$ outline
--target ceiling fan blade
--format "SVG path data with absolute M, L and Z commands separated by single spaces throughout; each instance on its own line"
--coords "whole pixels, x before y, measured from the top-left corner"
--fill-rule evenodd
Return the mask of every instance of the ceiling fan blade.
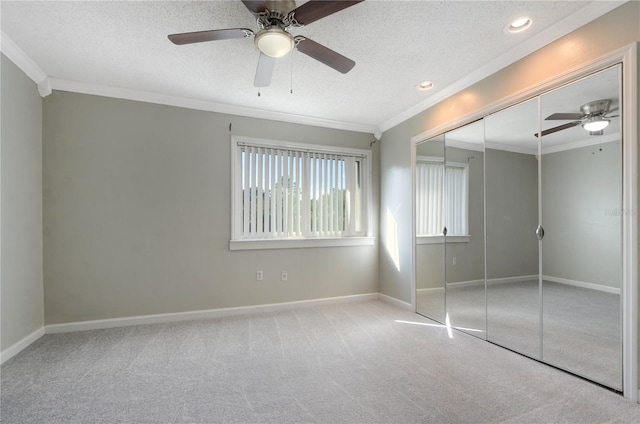
M 606 114 L 620 110 L 619 109 L 619 107 L 617 107 L 607 110 Z
M 542 136 L 544 136 L 560 131 L 580 125 L 583 121 L 576 121 L 565 124 L 542 131 Z M 534 133 L 535 137 L 538 137 L 538 133 Z
M 296 38 L 296 46 L 299 51 L 346 75 L 355 65 L 354 61 L 310 39 L 300 36 Z
M 288 13 L 288 17 L 299 25 L 306 25 L 361 2 L 365 0 L 345 1 L 310 0 Z
M 266 5 L 264 1 L 262 0 L 242 0 L 242 3 L 246 6 L 248 10 L 255 14 L 258 14 L 262 12 L 266 9 Z
M 555 113 L 544 119 L 547 120 L 573 120 L 580 119 L 584 116 L 583 115 L 582 113 Z
M 186 33 L 172 34 L 168 36 L 169 40 L 175 44 L 180 45 L 219 40 L 233 39 L 250 37 L 254 34 L 252 30 L 244 28 L 234 28 L 232 29 L 226 29 L 191 32 Z
M 270 85 L 274 68 L 274 65 L 277 59 L 261 53 L 259 59 L 258 63 L 255 77 L 254 82 L 254 87 L 265 87 Z

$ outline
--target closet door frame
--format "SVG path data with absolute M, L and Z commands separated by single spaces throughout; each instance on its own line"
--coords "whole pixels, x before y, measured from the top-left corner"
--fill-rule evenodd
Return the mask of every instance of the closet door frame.
M 472 122 L 515 104 L 540 95 L 548 91 L 618 63 L 622 63 L 622 91 L 624 95 L 622 101 L 623 197 L 623 209 L 622 226 L 623 234 L 622 265 L 622 337 L 623 393 L 624 397 L 637 402 L 640 396 L 638 388 L 638 294 L 638 221 L 640 214 L 638 207 L 638 100 L 638 51 L 640 44 L 636 42 L 614 51 L 595 60 L 574 68 L 562 74 L 505 97 L 463 116 L 414 136 L 411 140 L 412 180 L 413 201 L 412 208 L 412 251 L 411 304 L 412 310 L 416 312 L 415 231 L 415 179 L 416 145 L 421 142 Z

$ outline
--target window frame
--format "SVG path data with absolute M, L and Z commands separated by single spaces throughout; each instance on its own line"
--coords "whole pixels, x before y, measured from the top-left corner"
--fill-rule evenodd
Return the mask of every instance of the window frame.
M 356 246 L 366 246 L 375 244 L 372 229 L 372 181 L 371 150 L 277 140 L 231 135 L 231 230 L 229 246 L 229 250 L 244 250 L 320 247 Z M 274 149 L 287 149 L 319 153 L 361 156 L 361 192 L 362 196 L 361 207 L 365 209 L 361 215 L 361 225 L 362 231 L 357 235 L 326 237 L 310 237 L 306 236 L 293 238 L 273 237 L 257 239 L 253 238 L 248 239 L 241 236 L 243 219 L 242 212 L 242 191 L 240 186 L 242 179 L 242 168 L 240 164 L 240 146 L 245 144 Z
M 464 194 L 466 198 L 465 201 L 466 208 L 464 217 L 466 230 L 466 234 L 446 235 L 446 241 L 449 243 L 465 243 L 470 241 L 469 224 L 469 204 L 470 188 L 469 184 L 470 182 L 469 167 L 468 163 L 449 161 L 445 161 L 443 157 L 425 156 L 416 156 L 416 167 L 419 162 L 426 163 L 439 163 L 443 164 L 445 171 L 447 167 L 462 168 L 464 171 L 466 189 Z M 418 216 L 416 213 L 416 244 L 441 244 L 445 242 L 445 237 L 443 234 L 418 234 L 417 231 L 418 227 L 417 222 Z M 418 188 L 416 180 L 416 189 Z M 417 196 L 417 190 L 414 196 Z

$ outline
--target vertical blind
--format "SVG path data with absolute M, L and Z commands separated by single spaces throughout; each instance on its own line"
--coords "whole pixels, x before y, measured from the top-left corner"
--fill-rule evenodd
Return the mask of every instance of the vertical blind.
M 467 168 L 463 166 L 447 165 L 446 168 L 442 162 L 435 162 L 419 161 L 416 165 L 416 230 L 418 236 L 428 236 L 441 235 L 446 225 L 448 235 L 468 235 L 468 204 L 468 187 Z
M 242 215 L 241 238 L 250 239 L 273 238 L 332 237 L 356 235 L 359 229 L 359 205 L 361 199 L 358 158 L 354 156 L 247 145 L 239 145 L 242 177 Z

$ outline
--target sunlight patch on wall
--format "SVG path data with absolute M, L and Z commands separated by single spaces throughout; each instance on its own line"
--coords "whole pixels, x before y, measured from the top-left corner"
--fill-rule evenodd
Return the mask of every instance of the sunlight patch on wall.
M 399 245 L 398 238 L 398 224 L 395 218 L 389 209 L 387 209 L 386 224 L 386 237 L 384 242 L 387 252 L 392 260 L 397 270 L 400 271 Z

